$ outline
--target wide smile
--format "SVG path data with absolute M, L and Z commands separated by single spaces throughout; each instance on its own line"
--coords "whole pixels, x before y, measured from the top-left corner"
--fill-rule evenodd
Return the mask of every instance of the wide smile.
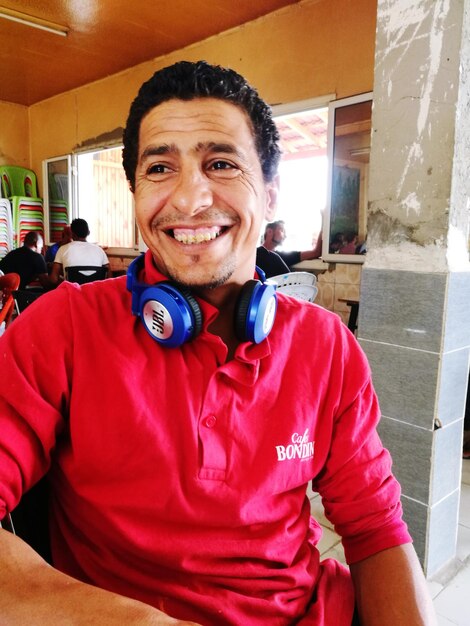
M 213 226 L 209 227 L 201 227 L 193 229 L 189 228 L 175 228 L 166 230 L 165 233 L 177 241 L 185 245 L 196 245 L 210 242 L 216 239 L 225 233 L 230 228 L 227 226 Z

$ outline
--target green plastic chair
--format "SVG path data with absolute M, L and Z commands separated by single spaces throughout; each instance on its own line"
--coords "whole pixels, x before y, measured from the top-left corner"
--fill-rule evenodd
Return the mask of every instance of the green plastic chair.
M 35 173 L 31 170 L 19 166 L 7 165 L 0 165 L 0 172 L 1 190 L 3 196 L 10 200 L 12 208 L 12 217 L 14 233 L 13 243 L 13 247 L 16 248 L 20 246 L 26 233 L 30 230 L 37 230 L 44 239 L 44 227 L 43 200 L 38 197 L 37 180 Z
M 0 167 L 0 173 L 2 188 L 2 193 L 3 197 L 9 198 L 13 196 L 21 196 L 33 198 L 38 198 L 37 179 L 35 173 L 31 170 L 18 166 L 4 165 Z

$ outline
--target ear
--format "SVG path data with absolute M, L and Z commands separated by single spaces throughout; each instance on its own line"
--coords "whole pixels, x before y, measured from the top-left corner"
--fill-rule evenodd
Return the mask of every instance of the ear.
M 273 180 L 265 184 L 266 199 L 266 203 L 264 215 L 264 219 L 268 222 L 272 222 L 275 216 L 277 210 L 277 206 L 280 187 L 280 176 L 276 175 Z

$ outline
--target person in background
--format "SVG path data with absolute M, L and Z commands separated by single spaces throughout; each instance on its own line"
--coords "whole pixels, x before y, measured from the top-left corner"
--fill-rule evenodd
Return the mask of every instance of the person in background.
M 292 272 L 291 270 L 278 253 L 268 250 L 262 246 L 258 246 L 256 254 L 256 266 L 260 268 L 264 273 L 266 278 L 268 278 Z
M 262 222 L 273 220 L 278 192 L 279 135 L 269 107 L 242 76 L 228 69 L 202 62 L 179 62 L 156 72 L 141 88 L 131 107 L 124 133 L 123 164 L 135 202 L 136 220 L 148 251 L 133 262 L 126 277 L 79 286 L 68 283 L 37 301 L 36 316 L 47 320 L 47 331 L 30 316 L 20 317 L 0 340 L 0 517 L 15 507 L 22 493 L 48 472 L 53 569 L 17 537 L 0 529 L 0 614 L 4 624 L 62 624 L 153 625 L 198 623 L 207 626 L 352 626 L 356 606 L 361 626 L 436 626 L 432 603 L 402 515 L 399 485 L 391 471 L 391 460 L 376 431 L 380 413 L 366 358 L 358 342 L 335 313 L 277 292 L 272 284 L 261 282 L 254 266 Z M 349 569 L 333 559 L 319 559 L 320 526 L 312 517 L 307 488 L 310 483 L 323 500 L 327 517 L 341 534 Z
M 55 259 L 58 250 L 61 246 L 71 242 L 72 240 L 72 234 L 70 226 L 65 226 L 62 231 L 60 240 L 56 242 L 47 248 L 45 256 L 46 264 L 52 268 L 52 264 Z
M 21 247 L 11 251 L 0 261 L 0 269 L 4 274 L 12 272 L 19 274 L 21 280 L 20 285 L 20 289 L 24 289 L 32 283 L 37 281 L 46 291 L 55 287 L 59 281 L 51 281 L 48 275 L 45 259 L 41 253 L 43 248 L 43 238 L 37 231 L 30 231 L 25 236 L 23 243 Z
M 57 282 L 61 276 L 64 276 L 65 269 L 70 266 L 103 266 L 107 268 L 109 273 L 109 261 L 107 255 L 101 247 L 95 244 L 88 242 L 87 239 L 90 233 L 88 224 L 85 219 L 77 218 L 72 221 L 70 227 L 72 241 L 59 247 L 52 266 L 50 277 L 53 282 Z
M 282 245 L 286 238 L 285 222 L 282 219 L 266 224 L 262 246 L 269 251 L 276 252 L 286 264 L 290 268 L 302 261 L 315 259 L 321 257 L 322 245 L 322 238 L 321 231 L 312 250 L 296 251 L 284 251 L 277 249 Z
M 348 232 L 345 236 L 344 245 L 339 248 L 339 254 L 356 254 L 356 250 L 358 249 L 358 242 L 357 233 L 352 232 Z

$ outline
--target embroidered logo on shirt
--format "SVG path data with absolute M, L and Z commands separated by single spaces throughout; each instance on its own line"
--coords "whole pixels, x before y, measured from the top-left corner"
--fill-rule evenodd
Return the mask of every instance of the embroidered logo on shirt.
M 312 458 L 314 454 L 314 441 L 309 441 L 309 429 L 307 428 L 303 434 L 298 433 L 294 433 L 291 438 L 291 443 L 285 446 L 281 445 L 276 446 L 276 449 L 278 461 L 282 461 L 296 459 L 306 460 Z

